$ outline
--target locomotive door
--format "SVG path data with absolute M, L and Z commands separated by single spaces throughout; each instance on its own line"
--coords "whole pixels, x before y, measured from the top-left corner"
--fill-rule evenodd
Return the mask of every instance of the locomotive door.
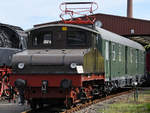
M 65 46 L 66 36 L 66 32 L 64 31 L 55 31 L 54 34 L 55 38 L 53 38 L 54 47 L 57 48 L 65 48 L 66 44 Z
M 110 47 L 110 42 L 106 41 L 105 44 L 105 69 L 106 79 L 109 80 L 111 79 L 111 63 L 110 54 L 111 56 L 110 52 L 110 49 L 111 45 Z

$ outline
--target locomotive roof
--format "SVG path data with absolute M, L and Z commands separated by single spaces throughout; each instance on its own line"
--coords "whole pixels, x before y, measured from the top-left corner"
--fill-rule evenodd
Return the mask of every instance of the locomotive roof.
M 30 32 L 30 31 L 39 29 L 49 27 L 60 26 L 73 27 L 87 30 L 92 32 L 99 33 L 95 30 L 91 29 L 91 28 L 78 25 L 70 24 L 48 24 L 50 25 L 45 25 L 37 27 L 31 28 L 33 29 L 26 30 L 26 32 Z
M 6 27 L 13 31 L 13 32 L 18 33 L 16 34 L 20 37 L 26 37 L 27 35 L 21 27 L 11 25 L 0 23 L 0 27 Z
M 124 37 L 114 33 L 101 28 L 96 27 L 96 30 L 101 34 L 102 38 L 103 39 L 117 43 L 127 46 L 141 50 L 145 51 L 144 47 L 140 44 L 136 42 Z
M 28 32 L 39 29 L 48 27 L 59 26 L 73 27 L 87 30 L 93 32 L 100 34 L 101 34 L 102 38 L 102 39 L 106 39 L 106 40 L 114 42 L 127 46 L 141 50 L 145 51 L 144 47 L 138 43 L 129 39 L 125 38 L 126 37 L 121 36 L 109 31 L 105 30 L 101 28 L 96 27 L 96 30 L 94 30 L 90 28 L 82 26 L 70 24 L 48 24 L 50 25 L 45 25 L 37 27 L 35 27 L 26 31 L 27 32 Z

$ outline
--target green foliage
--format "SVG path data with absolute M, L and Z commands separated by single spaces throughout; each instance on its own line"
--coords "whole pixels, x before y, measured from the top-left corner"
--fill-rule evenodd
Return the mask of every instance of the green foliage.
M 150 113 L 150 103 L 144 103 L 140 104 L 132 103 L 116 103 L 109 106 L 110 107 L 100 110 L 99 109 L 99 113 Z
M 134 98 L 134 96 L 132 96 L 126 99 L 122 99 L 118 102 L 117 102 L 110 104 L 105 105 L 105 107 L 104 108 L 99 110 L 98 113 L 150 113 L 150 90 L 146 90 L 148 91 L 145 91 L 141 93 L 139 93 L 138 100 L 139 101 L 135 101 Z
M 145 49 L 148 49 L 146 50 L 150 49 L 150 44 L 148 45 L 147 46 L 146 44 Z

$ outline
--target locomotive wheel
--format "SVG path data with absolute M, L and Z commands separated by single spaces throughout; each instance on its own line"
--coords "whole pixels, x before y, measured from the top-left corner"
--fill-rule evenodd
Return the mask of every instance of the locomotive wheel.
M 37 104 L 35 100 L 31 100 L 30 105 L 31 109 L 34 110 L 37 108 Z
M 73 107 L 73 102 L 71 98 L 68 98 L 66 101 L 66 108 L 69 109 Z
M 109 86 L 107 84 L 104 89 L 104 96 L 106 96 L 110 94 Z
M 30 105 L 31 109 L 34 110 L 37 108 L 37 104 L 33 103 L 31 104 Z
M 38 104 L 39 108 L 43 108 L 43 103 L 40 103 Z
M 10 97 L 10 90 L 9 89 L 5 89 L 3 92 L 3 95 L 7 97 Z

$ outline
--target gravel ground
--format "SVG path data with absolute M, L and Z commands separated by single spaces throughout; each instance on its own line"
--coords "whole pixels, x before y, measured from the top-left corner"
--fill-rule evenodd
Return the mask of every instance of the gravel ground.
M 30 109 L 30 106 L 26 104 L 21 106 L 20 107 L 17 103 L 11 102 L 10 103 L 7 101 L 2 99 L 2 101 L 0 98 L 0 113 L 21 113 L 22 112 Z
M 109 106 L 109 104 L 112 104 L 119 101 L 123 99 L 127 99 L 132 96 L 133 98 L 133 93 L 129 93 L 131 94 L 128 94 L 116 97 L 112 98 L 108 100 L 106 100 L 102 102 L 100 102 L 96 104 L 90 106 L 77 112 L 74 113 L 101 113 L 99 112 L 98 111 L 98 110 L 103 109 L 107 109 Z

